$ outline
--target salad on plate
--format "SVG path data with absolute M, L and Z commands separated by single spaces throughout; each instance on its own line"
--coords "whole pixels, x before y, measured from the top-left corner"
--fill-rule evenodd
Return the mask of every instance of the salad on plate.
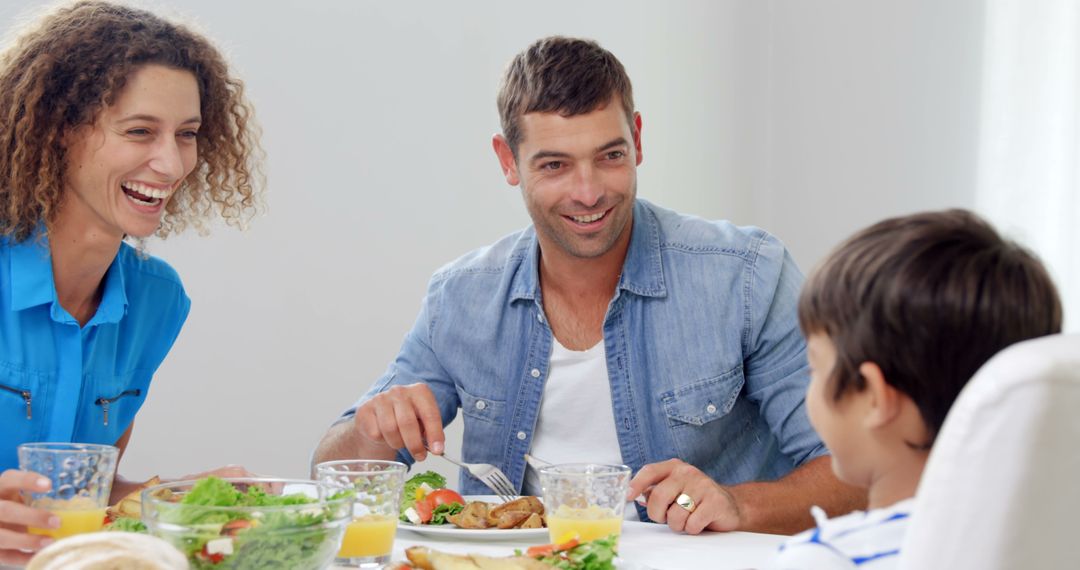
M 443 525 L 449 523 L 448 517 L 461 513 L 466 504 L 465 498 L 455 491 L 446 488 L 446 478 L 431 470 L 410 477 L 404 484 L 400 508 L 400 520 L 417 525 Z

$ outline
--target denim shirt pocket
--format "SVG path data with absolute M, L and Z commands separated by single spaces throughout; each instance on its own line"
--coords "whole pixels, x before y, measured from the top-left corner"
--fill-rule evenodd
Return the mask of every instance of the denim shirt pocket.
M 458 390 L 461 401 L 462 413 L 465 418 L 493 424 L 501 424 L 505 410 L 506 405 L 505 401 L 501 400 L 473 395 L 459 387 Z
M 724 416 L 730 412 L 736 401 L 744 383 L 741 365 L 717 376 L 692 383 L 661 394 L 660 398 L 671 424 L 683 423 L 699 427 Z
M 49 384 L 47 375 L 27 371 L 0 362 L 0 422 L 4 427 L 4 441 L 21 443 L 40 440 L 47 413 L 46 404 L 48 397 L 46 393 Z
M 680 457 L 688 462 L 697 464 L 720 452 L 723 440 L 742 432 L 749 424 L 751 419 L 742 413 L 732 413 L 744 385 L 743 371 L 740 365 L 719 375 L 690 383 L 661 394 L 660 398 L 671 434 Z
M 459 386 L 458 391 L 461 401 L 461 410 L 463 418 L 463 440 L 477 444 L 463 446 L 463 460 L 470 462 L 482 462 L 498 464 L 505 448 L 506 430 L 504 423 L 507 405 L 505 401 L 471 394 Z

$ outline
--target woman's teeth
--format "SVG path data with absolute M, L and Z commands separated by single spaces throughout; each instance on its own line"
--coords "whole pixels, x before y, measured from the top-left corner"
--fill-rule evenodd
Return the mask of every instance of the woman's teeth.
M 131 201 L 137 204 L 142 205 L 155 206 L 161 202 L 161 198 L 151 198 L 148 200 L 143 200 L 125 192 L 125 197 Z
M 598 213 L 590 215 L 584 216 L 570 216 L 575 222 L 582 223 L 590 223 L 598 220 L 604 217 L 607 211 L 603 211 Z
M 137 204 L 154 206 L 158 204 L 172 193 L 172 188 L 161 189 L 146 185 L 139 182 L 128 181 L 121 183 L 124 193 L 127 198 Z

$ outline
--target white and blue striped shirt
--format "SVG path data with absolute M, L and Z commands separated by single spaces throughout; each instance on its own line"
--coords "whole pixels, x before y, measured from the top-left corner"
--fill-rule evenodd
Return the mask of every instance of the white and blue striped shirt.
M 850 513 L 830 520 L 820 508 L 812 507 L 811 512 L 815 519 L 817 527 L 792 537 L 783 544 L 769 568 L 773 570 L 893 570 L 899 566 L 899 555 L 914 499 L 905 499 L 885 508 Z

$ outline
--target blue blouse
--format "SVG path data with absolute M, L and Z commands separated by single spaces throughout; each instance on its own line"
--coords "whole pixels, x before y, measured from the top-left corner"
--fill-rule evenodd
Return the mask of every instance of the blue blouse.
M 51 258 L 46 239 L 33 236 L 17 245 L 0 237 L 0 471 L 18 466 L 16 448 L 20 443 L 36 441 L 101 443 L 114 444 L 126 431 L 146 397 L 152 376 L 174 343 L 189 313 L 190 301 L 176 272 L 161 259 L 140 256 L 130 245 L 123 243 L 104 278 L 104 291 L 97 312 L 83 327 L 59 304 L 53 278 Z

